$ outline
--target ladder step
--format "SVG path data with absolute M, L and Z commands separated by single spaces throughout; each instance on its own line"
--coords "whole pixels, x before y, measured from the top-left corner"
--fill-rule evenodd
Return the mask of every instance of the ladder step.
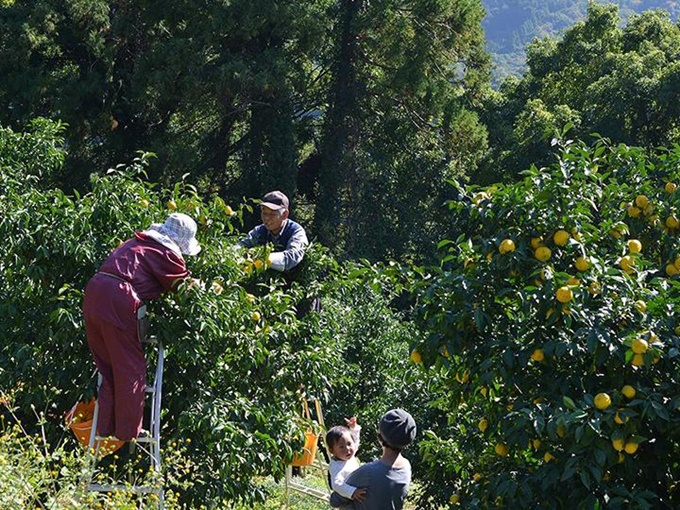
M 95 435 L 94 441 L 95 443 L 99 442 L 114 441 L 121 441 L 118 439 L 114 437 L 116 436 L 105 436 Z
M 139 437 L 135 439 L 132 441 L 139 443 L 157 443 L 158 439 L 157 438 L 149 437 Z
M 156 391 L 156 390 L 155 386 L 151 385 L 147 385 L 145 389 L 146 393 L 155 393 Z
M 143 436 L 132 439 L 130 442 L 145 443 L 157 443 L 159 439 L 149 436 Z M 95 435 L 95 443 L 99 442 L 112 441 L 119 441 L 121 440 L 114 439 L 110 436 L 103 436 Z
M 149 494 L 151 493 L 160 494 L 163 489 L 149 486 L 139 486 L 120 484 L 89 484 L 86 488 L 90 491 L 107 492 L 120 491 L 133 492 L 143 494 Z

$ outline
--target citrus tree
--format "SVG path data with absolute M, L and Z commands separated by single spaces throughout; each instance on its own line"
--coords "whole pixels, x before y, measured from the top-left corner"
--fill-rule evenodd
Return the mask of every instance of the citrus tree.
M 460 198 L 448 204 L 455 216 L 453 236 L 439 244 L 443 254 L 440 267 L 427 270 L 417 285 L 417 316 L 427 338 L 414 344 L 411 357 L 434 387 L 431 404 L 448 419 L 428 431 L 420 446 L 423 465 L 424 503 L 459 504 L 469 508 L 505 507 L 510 508 L 677 508 L 676 488 L 680 434 L 678 352 L 680 329 L 676 312 L 679 297 L 680 215 L 680 147 L 649 151 L 599 140 L 591 148 L 583 143 L 564 142 L 557 161 L 548 168 L 530 168 L 516 185 L 458 189 Z

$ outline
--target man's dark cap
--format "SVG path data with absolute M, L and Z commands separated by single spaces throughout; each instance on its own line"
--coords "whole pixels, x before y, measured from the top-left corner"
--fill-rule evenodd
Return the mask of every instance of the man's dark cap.
M 263 196 L 262 201 L 260 205 L 269 209 L 276 210 L 289 209 L 289 200 L 287 196 L 280 191 L 271 191 Z
M 416 423 L 410 414 L 402 409 L 392 409 L 385 414 L 381 419 L 378 426 L 379 432 L 387 445 L 393 448 L 399 449 L 403 449 L 415 439 L 416 433 Z

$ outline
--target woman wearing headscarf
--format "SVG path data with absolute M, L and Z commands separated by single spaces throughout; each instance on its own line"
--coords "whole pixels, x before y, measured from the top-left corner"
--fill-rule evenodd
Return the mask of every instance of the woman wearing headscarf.
M 181 213 L 174 213 L 169 215 L 163 224 L 152 224 L 147 230 L 135 233 L 133 237 L 124 242 L 109 255 L 88 283 L 85 291 L 83 309 L 86 329 L 87 341 L 102 379 L 98 394 L 99 413 L 97 434 L 103 437 L 112 436 L 125 442 L 139 436 L 142 426 L 146 380 L 146 364 L 138 328 L 139 318 L 144 315 L 144 302 L 156 298 L 163 293 L 175 290 L 181 281 L 191 276 L 182 255 L 196 255 L 201 249 L 195 237 L 197 228 L 193 219 Z

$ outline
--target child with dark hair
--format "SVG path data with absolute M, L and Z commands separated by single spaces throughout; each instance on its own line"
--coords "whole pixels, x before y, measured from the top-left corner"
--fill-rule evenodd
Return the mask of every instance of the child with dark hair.
M 402 409 L 393 409 L 384 414 L 378 425 L 378 439 L 382 447 L 383 453 L 380 459 L 364 464 L 352 472 L 348 477 L 345 483 L 365 487 L 367 491 L 361 500 L 352 500 L 340 497 L 334 491 L 331 495 L 330 502 L 331 507 L 358 510 L 400 510 L 404 508 L 404 502 L 408 494 L 411 478 L 411 466 L 408 460 L 402 456 L 402 451 L 415 439 L 417 430 L 415 421 L 409 413 Z
M 328 430 L 326 437 L 326 444 L 330 454 L 329 471 L 332 490 L 343 497 L 355 501 L 362 501 L 366 493 L 366 489 L 353 486 L 346 483 L 346 478 L 360 466 L 356 455 L 359 445 L 360 427 L 357 423 L 356 417 L 346 420 L 347 426 L 335 426 Z

